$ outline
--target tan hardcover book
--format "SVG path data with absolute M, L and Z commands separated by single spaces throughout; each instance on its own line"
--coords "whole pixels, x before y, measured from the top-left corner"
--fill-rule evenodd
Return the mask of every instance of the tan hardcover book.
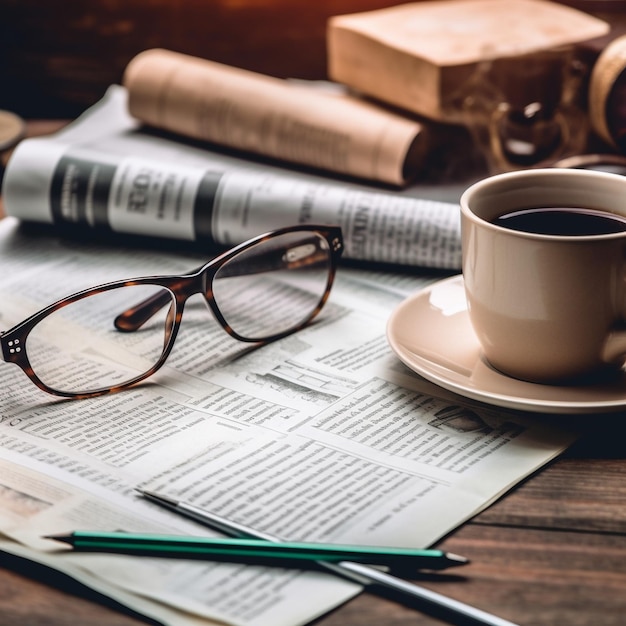
M 610 29 L 607 23 L 578 10 L 559 4 L 542 0 L 440 0 L 405 4 L 385 9 L 333 17 L 329 20 L 327 37 L 329 77 L 365 94 L 415 113 L 439 120 L 445 120 L 450 116 L 446 109 L 449 98 L 483 61 L 514 58 L 580 42 L 605 35 Z

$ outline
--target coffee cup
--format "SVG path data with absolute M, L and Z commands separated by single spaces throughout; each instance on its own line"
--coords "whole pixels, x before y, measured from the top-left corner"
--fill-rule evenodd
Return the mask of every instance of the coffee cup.
M 462 267 L 469 317 L 485 358 L 490 365 L 504 374 L 528 381 L 551 384 L 575 383 L 619 369 L 626 359 L 626 177 L 597 171 L 552 168 L 523 170 L 496 175 L 474 183 L 463 194 L 461 199 Z

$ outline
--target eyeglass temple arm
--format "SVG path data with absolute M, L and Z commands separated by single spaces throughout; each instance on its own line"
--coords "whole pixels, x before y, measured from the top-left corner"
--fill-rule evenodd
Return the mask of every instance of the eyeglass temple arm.
M 294 269 L 313 264 L 319 260 L 321 251 L 326 257 L 326 252 L 321 250 L 315 243 L 305 243 L 286 250 L 281 247 L 271 251 L 265 251 L 261 254 L 246 256 L 245 260 L 227 264 L 220 269 L 219 278 L 249 275 L 280 269 Z M 164 289 L 124 311 L 117 316 L 114 321 L 115 328 L 122 332 L 133 332 L 137 330 L 162 308 L 170 303 L 171 299 L 170 292 Z M 199 272 L 205 266 L 201 266 L 191 273 Z M 315 246 L 315 251 L 311 250 L 309 246 Z
M 162 308 L 171 302 L 171 296 L 169 290 L 163 289 L 134 306 L 125 310 L 114 319 L 114 325 L 117 330 L 123 332 L 133 332 L 137 330 Z

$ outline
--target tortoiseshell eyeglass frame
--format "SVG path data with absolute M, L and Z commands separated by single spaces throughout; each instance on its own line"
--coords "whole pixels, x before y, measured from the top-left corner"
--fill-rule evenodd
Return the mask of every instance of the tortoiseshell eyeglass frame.
M 189 297 L 199 293 L 204 296 L 214 317 L 227 333 L 236 339 L 244 342 L 269 343 L 296 332 L 306 326 L 320 312 L 327 300 L 333 284 L 338 263 L 344 248 L 341 228 L 337 226 L 301 225 L 282 228 L 260 235 L 227 250 L 206 263 L 184 275 L 149 276 L 107 283 L 72 294 L 48 306 L 6 331 L 0 333 L 0 344 L 4 362 L 17 364 L 36 386 L 50 394 L 67 398 L 84 399 L 120 391 L 138 383 L 155 373 L 164 363 L 170 354 L 179 329 L 185 304 Z M 167 330 L 167 340 L 159 360 L 147 371 L 122 384 L 82 393 L 60 391 L 50 387 L 40 380 L 31 365 L 25 348 L 28 335 L 36 325 L 49 315 L 70 304 L 87 297 L 122 287 L 139 285 L 152 285 L 163 287 L 164 291 L 122 312 L 114 321 L 115 327 L 122 332 L 131 332 L 136 330 L 164 305 L 175 302 L 175 310 L 171 325 Z M 284 234 L 299 232 L 317 234 L 328 243 L 328 275 L 325 290 L 317 304 L 300 324 L 277 334 L 260 338 L 242 336 L 235 332 L 224 318 L 214 298 L 212 284 L 216 273 L 229 261 L 241 253 L 262 243 Z M 294 269 L 312 262 L 309 257 L 284 260 L 282 253 L 274 258 L 264 258 L 262 266 L 249 267 L 251 273 L 282 267 Z

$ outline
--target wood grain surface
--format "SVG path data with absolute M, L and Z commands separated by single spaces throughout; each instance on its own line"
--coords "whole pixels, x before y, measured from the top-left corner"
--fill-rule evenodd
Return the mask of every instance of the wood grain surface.
M 89 0 L 65 0 L 58 2 L 47 0 L 0 0 L 0 108 L 8 109 L 27 117 L 73 117 L 99 99 L 110 84 L 120 82 L 123 71 L 131 58 L 146 48 L 161 47 L 276 76 L 309 79 L 327 78 L 326 27 L 329 16 L 377 9 L 398 4 L 399 0 Z M 560 0 L 566 4 L 582 9 L 614 24 L 626 23 L 626 7 L 623 0 Z
M 332 15 L 379 8 L 394 4 L 393 0 L 170 0 L 103 1 L 64 0 L 60 3 L 47 0 L 1 0 L 0 6 L 0 108 L 9 109 L 28 117 L 72 117 L 100 98 L 108 85 L 120 82 L 124 68 L 133 56 L 146 48 L 161 47 L 276 76 L 315 79 L 326 78 L 325 34 L 327 18 Z

